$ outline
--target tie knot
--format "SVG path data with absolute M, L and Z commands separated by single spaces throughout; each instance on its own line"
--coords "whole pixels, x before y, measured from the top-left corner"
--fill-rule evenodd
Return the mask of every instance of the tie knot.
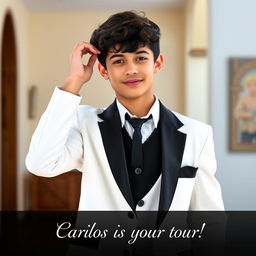
M 148 120 L 149 120 L 153 117 L 152 116 L 151 114 L 148 118 L 131 118 L 127 112 L 125 116 L 125 117 L 132 126 L 134 129 L 139 128 L 141 128 L 142 124 Z

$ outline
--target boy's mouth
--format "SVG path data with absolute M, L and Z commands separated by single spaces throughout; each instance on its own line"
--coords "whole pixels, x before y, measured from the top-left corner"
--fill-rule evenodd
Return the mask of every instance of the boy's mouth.
M 129 79 L 131 80 L 127 80 L 123 82 L 125 85 L 130 86 L 134 86 L 139 84 L 139 83 L 143 81 L 143 79 Z

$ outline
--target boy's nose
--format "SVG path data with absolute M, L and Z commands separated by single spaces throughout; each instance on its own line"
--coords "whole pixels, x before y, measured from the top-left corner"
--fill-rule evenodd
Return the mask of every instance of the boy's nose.
M 127 67 L 125 72 L 127 76 L 129 75 L 133 75 L 138 73 L 137 66 L 134 64 L 127 64 Z

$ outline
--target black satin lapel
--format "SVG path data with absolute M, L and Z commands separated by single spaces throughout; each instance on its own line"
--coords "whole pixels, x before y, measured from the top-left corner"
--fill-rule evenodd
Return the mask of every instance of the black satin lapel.
M 102 113 L 98 115 L 98 116 L 105 121 L 98 122 L 103 142 L 108 161 L 113 175 L 117 184 L 119 188 L 126 200 L 133 210 L 135 209 L 134 203 L 132 197 L 129 181 L 128 171 L 127 170 L 125 154 L 124 150 L 121 126 L 121 122 L 118 110 L 115 101 Z
M 162 174 L 160 195 L 158 223 L 161 223 L 166 213 L 169 209 L 172 202 L 173 198 L 176 188 L 183 155 L 186 139 L 186 135 L 178 130 L 183 124 L 173 113 L 160 104 L 160 125 L 161 133 L 162 155 Z

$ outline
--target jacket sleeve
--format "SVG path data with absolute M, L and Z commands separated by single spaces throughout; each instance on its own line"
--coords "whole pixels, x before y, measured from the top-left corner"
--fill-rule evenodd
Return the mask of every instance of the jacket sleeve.
M 71 170 L 76 169 L 82 171 L 83 161 L 83 141 L 79 126 L 77 112 L 78 107 L 82 97 L 75 95 L 62 90 L 56 87 L 49 103 L 38 124 L 30 142 L 29 151 L 26 157 L 26 166 L 29 171 L 38 176 L 52 177 Z
M 216 169 L 216 161 L 214 149 L 213 136 L 212 130 L 211 126 L 208 126 L 208 134 L 199 158 L 198 170 L 197 172 L 191 200 L 191 204 L 190 206 L 191 210 L 201 210 L 205 211 L 212 210 L 217 211 L 224 210 L 224 206 L 222 198 L 220 185 L 215 177 Z

